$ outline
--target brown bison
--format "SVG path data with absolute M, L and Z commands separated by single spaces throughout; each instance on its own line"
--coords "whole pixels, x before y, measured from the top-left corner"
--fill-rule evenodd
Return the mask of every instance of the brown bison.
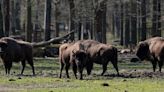
M 158 62 L 159 68 L 160 73 L 161 71 L 161 69 L 163 65 L 164 59 L 164 38 L 160 37 L 153 37 L 155 38 L 151 38 L 146 40 L 139 43 L 138 48 L 136 54 L 140 59 L 141 61 L 143 60 L 147 60 L 151 61 L 151 62 L 153 66 L 153 70 L 155 73 L 156 66 Z
M 79 43 L 83 45 L 83 47 L 82 45 L 83 49 L 85 49 L 89 55 L 86 68 L 87 68 L 87 71 L 88 75 L 90 74 L 93 67 L 93 63 L 102 64 L 103 68 L 103 72 L 100 74 L 103 75 L 107 69 L 108 62 L 111 61 L 113 65 L 116 70 L 118 75 L 119 75 L 119 73 L 117 63 L 118 63 L 117 56 L 118 56 L 117 53 L 117 48 L 113 47 L 112 45 L 108 45 L 92 40 L 82 40 L 75 43 Z
M 85 67 L 87 59 L 87 53 L 83 50 L 81 50 L 80 44 L 72 43 L 66 43 L 62 45 L 61 45 L 59 49 L 59 60 L 61 64 L 60 75 L 59 77 L 61 78 L 62 76 L 62 71 L 64 67 L 65 65 L 65 67 L 67 78 L 69 78 L 69 75 L 68 70 L 70 66 L 71 65 L 72 65 L 73 71 L 76 78 L 77 78 L 76 72 L 77 74 L 77 68 L 80 74 L 80 79 L 83 79 L 82 72 L 83 72 L 83 68 Z
M 15 40 L 15 39 L 8 37 L 4 37 L 0 39 L 1 56 L 2 59 L 5 67 L 6 74 L 10 74 L 10 70 L 12 66 L 12 62 L 17 62 L 21 61 L 22 67 L 21 75 L 22 74 L 23 74 L 25 66 L 26 61 L 25 63 L 26 59 L 27 61 L 30 65 L 32 67 L 33 75 L 35 75 L 34 67 L 33 63 L 32 48 L 31 44 L 27 42 Z

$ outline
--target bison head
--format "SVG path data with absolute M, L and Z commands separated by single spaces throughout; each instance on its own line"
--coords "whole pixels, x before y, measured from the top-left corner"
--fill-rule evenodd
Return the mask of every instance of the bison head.
M 149 55 L 149 47 L 148 43 L 144 42 L 140 42 L 137 49 L 136 54 L 140 59 L 142 62 L 145 58 L 146 60 Z
M 7 47 L 7 42 L 5 41 L 0 41 L 0 52 L 1 54 L 4 53 Z
M 80 74 L 80 79 L 83 79 L 82 76 L 83 69 L 87 62 L 88 58 L 88 53 L 87 55 L 86 51 L 82 50 L 79 50 L 75 52 L 73 50 L 73 55 L 75 63 L 77 67 Z
M 81 71 L 82 69 L 86 64 L 88 57 L 87 53 L 85 53 L 87 52 L 83 50 L 79 50 L 77 51 L 73 51 L 73 56 L 76 64 L 79 70 Z

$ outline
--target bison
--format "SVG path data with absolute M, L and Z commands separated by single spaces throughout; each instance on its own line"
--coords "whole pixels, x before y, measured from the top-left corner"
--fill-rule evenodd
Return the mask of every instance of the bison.
M 33 75 L 35 75 L 33 60 L 32 51 L 32 45 L 30 43 L 23 41 L 19 41 L 9 37 L 4 37 L 0 39 L 0 43 L 1 53 L 0 55 L 3 61 L 5 68 L 6 74 L 10 74 L 10 70 L 12 66 L 12 62 L 17 62 L 21 61 L 22 67 L 21 75 L 22 74 L 23 74 L 26 62 L 27 59 L 27 61 L 30 65 L 32 68 Z
M 118 63 L 117 56 L 118 56 L 117 52 L 117 48 L 115 48 L 115 47 L 111 45 L 107 45 L 93 40 L 79 40 L 81 41 L 77 41 L 76 44 L 82 44 L 83 49 L 82 47 L 82 49 L 86 50 L 89 56 L 88 59 L 86 69 L 87 67 L 87 72 L 89 76 L 93 67 L 93 63 L 101 64 L 103 68 L 103 73 L 102 71 L 101 75 L 105 75 L 104 74 L 107 69 L 107 65 L 109 61 L 111 61 L 113 65 L 116 70 L 118 75 L 119 75 L 119 73 L 117 63 Z
M 69 75 L 68 70 L 70 66 L 71 65 L 72 65 L 73 71 L 76 78 L 77 80 L 77 74 L 76 76 L 77 70 L 77 68 L 80 74 L 80 79 L 83 79 L 82 72 L 83 72 L 83 68 L 85 67 L 87 59 L 87 55 L 86 51 L 82 50 L 80 46 L 81 46 L 80 44 L 72 43 L 66 43 L 62 45 L 61 45 L 59 49 L 59 60 L 61 64 L 60 72 L 60 76 L 59 76 L 61 79 L 62 75 L 62 71 L 64 67 L 65 65 L 65 67 L 67 78 L 69 78 Z
M 25 63 L 26 59 L 32 68 L 33 74 L 34 76 L 35 74 L 33 62 L 33 48 L 42 47 L 49 45 L 52 43 L 56 43 L 65 40 L 63 39 L 68 39 L 69 35 L 75 31 L 71 31 L 71 32 L 66 34 L 63 36 L 50 39 L 51 40 L 35 43 L 31 43 L 24 41 L 23 41 L 19 39 L 15 39 L 18 37 L 14 38 L 16 37 L 11 38 L 13 37 L 2 37 L 0 40 L 0 55 L 3 61 L 5 68 L 6 74 L 10 74 L 10 70 L 12 66 L 12 62 L 17 62 L 21 61 L 23 67 L 22 68 L 21 74 L 23 74 L 23 73 L 25 66 L 26 61 Z
M 138 48 L 136 54 L 139 58 L 141 61 L 146 60 L 151 61 L 151 62 L 153 66 L 153 70 L 155 73 L 157 62 L 159 66 L 159 69 L 160 73 L 163 65 L 164 59 L 164 38 L 160 37 L 153 37 L 155 38 L 151 38 L 141 42 L 138 44 Z

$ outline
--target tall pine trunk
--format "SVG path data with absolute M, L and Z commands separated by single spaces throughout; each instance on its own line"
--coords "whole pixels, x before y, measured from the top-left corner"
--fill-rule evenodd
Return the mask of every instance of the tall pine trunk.
M 0 25 L 3 25 L 3 19 L 2 12 L 2 8 L 1 5 L 3 4 L 0 4 Z M 3 26 L 0 26 L 0 38 L 3 37 L 4 37 L 4 35 Z
M 137 16 L 136 18 L 137 12 L 137 6 L 135 2 L 134 1 L 134 0 L 131 2 L 131 26 L 130 24 L 131 28 L 131 42 L 132 44 L 136 44 L 137 42 Z
M 20 15 L 21 5 L 20 4 L 21 0 L 13 0 L 16 1 L 15 8 L 15 27 L 17 34 L 20 34 L 21 29 L 20 22 Z
M 161 22 L 161 0 L 157 0 L 158 2 L 158 27 L 157 32 L 158 34 L 156 35 L 161 36 L 161 29 L 162 31 Z
M 27 0 L 27 12 L 26 25 L 26 41 L 31 42 L 32 42 L 32 24 L 31 20 L 32 16 L 31 11 L 31 0 Z
M 75 24 L 73 18 L 74 20 L 75 15 L 75 11 L 74 7 L 75 9 L 74 0 L 69 0 L 70 10 L 70 31 L 74 31 L 75 29 Z M 74 38 L 74 33 L 72 33 L 70 37 L 70 38 L 73 42 Z
M 120 32 L 121 30 L 120 34 L 121 38 L 120 36 L 120 45 L 124 45 L 123 44 L 124 35 L 123 37 L 124 33 L 124 5 L 122 1 L 120 0 L 120 5 L 121 3 L 120 8 L 121 8 L 120 11 L 121 12 L 120 15 Z
M 129 10 L 129 6 L 128 3 L 125 3 L 125 24 L 123 25 L 125 25 L 124 38 L 124 46 L 128 47 L 130 36 L 130 26 L 129 28 L 130 22 Z
M 147 30 L 146 23 L 146 14 L 147 16 L 146 11 L 146 0 L 141 0 L 141 14 L 142 20 L 142 24 L 141 37 L 141 41 L 146 40 L 146 34 Z
M 14 0 L 11 0 L 11 5 L 10 3 L 11 7 L 11 15 L 10 20 L 11 18 L 10 24 L 11 26 L 10 27 L 11 33 L 12 35 L 16 35 L 15 24 L 16 26 L 15 19 L 15 9 L 14 5 L 15 7 L 14 2 L 15 4 Z
M 45 5 L 45 18 L 44 22 L 45 32 L 45 41 L 49 40 L 51 37 L 50 38 L 51 34 L 51 0 L 46 0 Z
M 39 5 L 40 1 L 39 0 L 35 1 L 37 2 L 36 7 L 36 9 L 35 14 L 36 12 L 35 17 L 34 31 L 33 40 L 34 42 L 38 42 L 39 40 L 38 41 L 39 36 L 38 38 L 39 26 L 39 19 L 38 21 L 39 13 Z
M 3 17 L 3 24 L 4 36 L 9 36 L 10 24 L 10 0 L 2 0 L 2 7 L 3 13 L 2 11 Z

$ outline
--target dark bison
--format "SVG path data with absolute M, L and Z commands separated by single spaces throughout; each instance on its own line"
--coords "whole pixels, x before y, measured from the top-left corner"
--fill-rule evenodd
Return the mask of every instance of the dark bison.
M 27 42 L 23 41 L 19 41 L 9 37 L 4 37 L 0 39 L 1 56 L 2 59 L 5 67 L 6 74 L 10 74 L 10 70 L 12 66 L 12 62 L 17 62 L 21 61 L 22 67 L 21 75 L 22 74 L 23 74 L 25 66 L 26 61 L 25 63 L 26 59 L 27 61 L 30 65 L 32 67 L 33 75 L 35 75 L 34 67 L 33 63 L 32 48 L 31 44 Z
M 117 48 L 115 48 L 115 47 L 111 45 L 107 45 L 93 40 L 83 40 L 75 42 L 77 43 L 82 44 L 82 49 L 86 50 L 89 56 L 88 59 L 86 69 L 87 67 L 87 71 L 88 75 L 90 74 L 93 67 L 93 63 L 102 64 L 103 70 L 104 71 L 100 74 L 103 75 L 107 69 L 108 62 L 111 61 L 111 62 L 116 70 L 118 75 L 119 75 L 119 73 L 117 63 L 118 63 L 117 56 L 118 56 L 117 52 Z
M 52 43 L 55 43 L 63 41 L 64 39 L 68 39 L 69 35 L 75 31 L 71 31 L 73 32 L 67 33 L 67 34 L 63 36 L 50 39 L 50 40 L 37 43 L 31 43 L 20 40 L 22 39 L 18 39 L 15 37 L 4 37 L 0 39 L 0 55 L 3 61 L 5 67 L 6 73 L 7 74 L 11 73 L 10 72 L 10 70 L 12 66 L 12 62 L 17 62 L 21 61 L 23 67 L 22 68 L 21 74 L 23 74 L 23 73 L 25 66 L 26 61 L 25 63 L 26 59 L 31 66 L 33 71 L 33 75 L 35 75 L 34 67 L 33 62 L 33 48 L 42 47 L 43 47 Z
M 68 72 L 70 65 L 72 65 L 73 71 L 76 78 L 77 78 L 76 72 L 77 74 L 77 68 L 80 74 L 80 79 L 83 79 L 82 72 L 83 72 L 83 68 L 85 67 L 87 60 L 87 53 L 83 50 L 81 50 L 81 48 L 79 44 L 71 43 L 66 43 L 62 45 L 61 45 L 59 49 L 59 60 L 61 64 L 60 75 L 59 77 L 61 78 L 62 76 L 62 71 L 64 67 L 65 65 L 65 67 L 67 78 L 69 78 L 69 74 Z
M 146 60 L 151 61 L 151 62 L 153 66 L 153 70 L 155 73 L 156 66 L 158 62 L 159 68 L 160 73 L 161 71 L 161 69 L 163 65 L 164 59 L 164 38 L 160 37 L 153 37 L 155 38 L 151 38 L 146 40 L 139 43 L 138 48 L 136 54 L 140 59 L 142 62 L 142 60 Z

